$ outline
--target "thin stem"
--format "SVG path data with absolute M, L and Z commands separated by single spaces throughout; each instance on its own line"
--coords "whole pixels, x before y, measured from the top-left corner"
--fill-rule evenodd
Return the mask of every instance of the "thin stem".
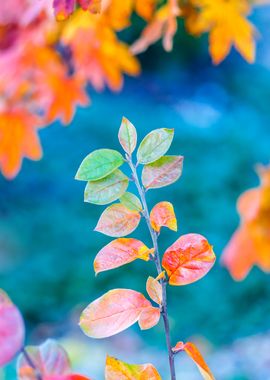
M 26 361 L 30 367 L 34 370 L 35 374 L 37 380 L 42 380 L 42 376 L 39 370 L 35 364 L 31 357 L 25 348 L 24 346 L 21 350 L 22 353 L 25 358 Z
M 152 240 L 155 253 L 154 260 L 158 274 L 162 274 L 162 269 L 160 260 L 160 256 L 158 242 L 158 237 L 157 233 L 153 229 L 150 222 L 150 216 L 148 207 L 145 195 L 145 191 L 139 180 L 137 172 L 136 167 L 133 163 L 131 157 L 127 157 L 127 160 L 132 172 L 135 184 L 137 188 L 143 207 L 143 215 L 146 221 Z M 167 280 L 163 278 L 161 279 L 162 291 L 162 302 L 161 311 L 163 319 L 166 339 L 167 349 L 168 351 L 171 380 L 176 380 L 175 366 L 174 361 L 174 355 L 172 349 L 170 334 L 170 328 L 168 315 L 167 300 L 167 292 L 166 288 L 167 284 Z

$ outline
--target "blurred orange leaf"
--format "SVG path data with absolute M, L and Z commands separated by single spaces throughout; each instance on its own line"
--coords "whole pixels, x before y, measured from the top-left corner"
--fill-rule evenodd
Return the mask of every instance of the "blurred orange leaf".
M 183 342 L 178 342 L 174 348 L 172 348 L 173 352 L 176 353 L 181 351 L 185 351 L 193 361 L 194 361 L 198 368 L 204 380 L 215 380 L 215 379 L 210 369 L 207 365 L 205 361 L 195 344 L 188 342 L 184 344 Z
M 196 234 L 187 234 L 182 236 L 171 246 L 165 251 L 162 262 L 162 265 L 166 271 L 169 277 L 169 285 L 186 285 L 194 282 L 200 279 L 207 274 L 214 264 L 215 260 L 215 256 L 212 247 L 202 235 Z
M 111 242 L 99 251 L 94 261 L 94 269 L 96 274 L 100 273 L 100 272 L 116 268 L 131 262 L 137 259 L 141 259 L 147 261 L 149 260 L 149 257 L 152 252 L 152 249 L 149 249 L 145 244 L 138 240 L 133 238 L 120 238 Z
M 76 5 L 79 5 L 84 11 L 88 10 L 93 13 L 97 13 L 100 12 L 101 8 L 101 0 L 54 0 L 53 3 L 56 18 L 58 21 L 62 21 L 66 19 L 74 12 Z
M 86 335 L 95 338 L 105 338 L 116 334 L 126 329 L 138 321 L 143 310 L 150 307 L 151 303 L 140 293 L 136 291 L 128 289 L 116 289 L 108 292 L 90 304 L 83 312 L 80 319 L 80 326 Z
M 218 64 L 226 58 L 230 51 L 233 45 L 245 59 L 250 63 L 254 62 L 255 52 L 255 30 L 252 24 L 245 18 L 251 13 L 251 6 L 247 0 L 192 0 L 191 3 L 197 10 L 188 14 L 186 20 L 188 29 L 192 34 L 199 35 L 205 32 L 209 32 L 209 50 L 214 64 Z
M 238 209 L 241 219 L 241 224 L 234 234 L 223 252 L 222 259 L 223 264 L 227 267 L 234 279 L 241 280 L 245 278 L 252 266 L 257 265 L 266 272 L 270 272 L 270 257 L 269 253 L 270 249 L 270 168 L 259 166 L 258 171 L 261 181 L 260 186 L 245 192 L 241 195 L 238 201 Z
M 177 222 L 174 211 L 173 205 L 169 202 L 163 201 L 154 206 L 155 207 L 151 210 L 150 217 L 151 226 L 155 231 L 160 232 L 161 227 L 164 226 L 174 231 L 177 231 Z

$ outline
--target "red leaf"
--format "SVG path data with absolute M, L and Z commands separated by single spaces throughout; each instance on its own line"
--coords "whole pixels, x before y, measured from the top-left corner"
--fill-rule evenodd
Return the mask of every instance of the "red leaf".
M 215 255 L 209 243 L 202 235 L 196 234 L 188 234 L 182 236 L 170 247 L 166 251 L 163 257 L 162 264 L 169 277 L 169 283 L 172 285 L 184 285 L 192 283 L 202 278 L 213 267 L 215 260 Z

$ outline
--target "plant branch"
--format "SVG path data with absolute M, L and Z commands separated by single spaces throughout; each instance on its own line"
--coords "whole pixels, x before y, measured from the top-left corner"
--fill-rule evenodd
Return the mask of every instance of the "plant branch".
M 162 274 L 162 269 L 160 260 L 160 256 L 158 242 L 158 237 L 157 233 L 153 229 L 150 222 L 150 216 L 148 207 L 145 195 L 145 191 L 139 180 L 136 168 L 138 166 L 133 164 L 131 157 L 127 157 L 127 161 L 131 169 L 133 176 L 134 181 L 138 191 L 143 207 L 143 215 L 146 221 L 151 237 L 155 253 L 154 260 L 158 274 Z M 161 278 L 162 292 L 162 307 L 161 311 L 163 319 L 166 339 L 167 349 L 168 351 L 171 380 L 176 380 L 175 366 L 174 361 L 174 355 L 172 349 L 170 334 L 170 328 L 168 315 L 167 300 L 167 288 L 166 290 L 167 283 L 167 279 Z
M 35 374 L 37 380 L 42 380 L 42 376 L 39 370 L 35 364 L 31 357 L 25 348 L 24 346 L 21 350 L 21 352 L 29 366 L 34 370 Z

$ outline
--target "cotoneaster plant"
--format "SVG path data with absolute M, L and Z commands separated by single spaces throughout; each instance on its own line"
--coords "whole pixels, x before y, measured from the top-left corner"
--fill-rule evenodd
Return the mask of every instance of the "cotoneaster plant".
M 85 334 L 94 338 L 105 338 L 120 332 L 137 322 L 142 330 L 153 328 L 162 316 L 167 346 L 171 380 L 176 380 L 174 360 L 178 352 L 185 351 L 196 364 L 204 380 L 214 380 L 214 377 L 194 343 L 177 342 L 173 347 L 171 342 L 167 303 L 167 285 L 178 286 L 190 284 L 202 278 L 211 268 L 216 260 L 211 246 L 203 236 L 196 234 L 183 235 L 160 256 L 158 241 L 162 227 L 167 227 L 174 231 L 177 231 L 177 222 L 172 204 L 165 201 L 154 206 L 150 213 L 146 199 L 146 192 L 151 189 L 157 189 L 173 183 L 182 175 L 183 157 L 165 155 L 171 144 L 174 133 L 172 129 L 157 129 L 148 134 L 138 147 L 136 165 L 131 157 L 137 145 L 137 137 L 136 128 L 124 117 L 119 132 L 119 140 L 125 152 L 125 157 L 119 152 L 109 149 L 95 150 L 84 159 L 75 178 L 88 182 L 85 189 L 85 201 L 95 204 L 103 205 L 120 200 L 106 208 L 100 218 L 95 230 L 116 238 L 99 251 L 94 261 L 94 271 L 98 273 L 119 267 L 138 259 L 154 262 L 157 270 L 157 278 L 147 277 L 146 289 L 151 301 L 137 291 L 129 289 L 117 289 L 111 290 L 93 302 L 81 314 L 80 325 Z M 39 346 L 25 347 L 25 328 L 22 315 L 5 292 L 0 289 L 0 367 L 6 366 L 19 352 L 17 363 L 17 379 L 22 380 L 91 380 L 85 376 L 73 374 L 67 353 L 56 341 L 50 339 Z M 105 370 L 105 380 L 162 380 L 157 370 L 152 364 L 129 364 L 107 355 Z M 149 248 L 139 239 L 124 237 L 134 232 L 143 216 L 145 220 L 151 237 L 153 247 Z M 139 197 L 127 191 L 130 180 L 134 181 L 137 188 Z M 132 175 L 130 179 L 118 168 L 126 162 Z M 141 180 L 137 171 L 138 165 L 143 165 Z
M 215 257 L 212 247 L 204 236 L 193 233 L 180 236 L 161 256 L 158 243 L 162 227 L 167 227 L 177 232 L 177 222 L 172 204 L 166 201 L 156 204 L 150 212 L 146 199 L 146 193 L 153 189 L 158 189 L 176 182 L 182 174 L 183 156 L 166 155 L 172 142 L 174 134 L 173 129 L 156 129 L 149 133 L 138 146 L 135 162 L 133 157 L 137 144 L 137 131 L 129 120 L 123 117 L 118 136 L 125 155 L 113 149 L 99 149 L 89 154 L 82 162 L 76 175 L 77 180 L 87 181 L 84 194 L 84 201 L 98 205 L 106 205 L 112 203 L 102 213 L 95 230 L 115 239 L 100 250 L 94 261 L 95 274 L 122 266 L 138 259 L 154 262 L 157 272 L 157 278 L 147 277 L 146 290 L 151 301 L 138 291 L 129 289 L 113 289 L 89 304 L 82 313 L 80 320 L 80 327 L 87 336 L 94 338 L 106 338 L 121 332 L 137 322 L 142 330 L 153 328 L 162 317 L 167 346 L 171 380 L 176 380 L 175 355 L 184 350 L 196 364 L 204 380 L 213 380 L 214 377 L 194 343 L 180 341 L 175 345 L 171 344 L 167 299 L 167 287 L 188 285 L 202 278 L 214 265 Z M 106 361 L 105 380 L 157 380 L 161 378 L 156 368 L 151 364 L 133 365 L 108 356 Z M 152 242 L 152 247 L 148 247 L 141 241 L 136 238 L 125 237 L 136 230 L 142 218 L 145 219 Z M 138 194 L 127 192 L 130 180 L 135 183 Z M 128 177 L 119 169 L 123 164 L 127 164 L 130 173 Z M 143 165 L 141 179 L 137 169 L 139 165 Z

